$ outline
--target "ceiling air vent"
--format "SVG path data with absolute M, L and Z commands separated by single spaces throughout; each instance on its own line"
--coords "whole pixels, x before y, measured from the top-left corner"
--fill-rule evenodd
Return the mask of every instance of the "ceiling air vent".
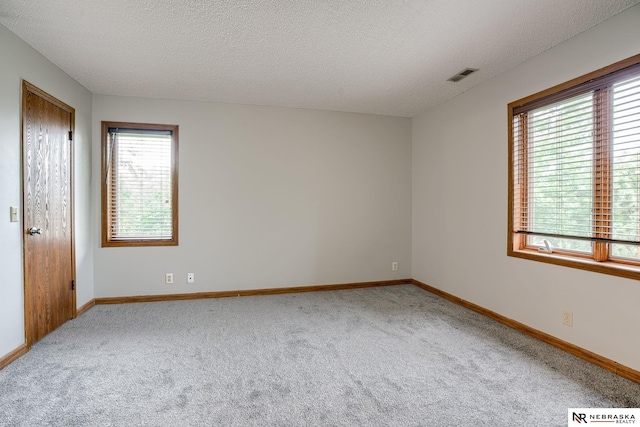
M 453 82 L 457 82 L 461 80 L 471 74 L 477 71 L 478 71 L 478 69 L 470 68 L 465 68 L 465 69 L 446 80 Z

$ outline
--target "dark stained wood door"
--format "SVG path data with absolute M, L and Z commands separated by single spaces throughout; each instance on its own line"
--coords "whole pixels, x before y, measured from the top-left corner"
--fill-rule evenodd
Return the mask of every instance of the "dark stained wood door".
M 28 346 L 42 338 L 75 315 L 75 292 L 72 288 L 75 272 L 73 236 L 72 187 L 72 134 L 74 123 L 74 109 L 47 94 L 27 82 L 23 82 L 23 136 L 23 196 L 25 315 L 26 340 Z

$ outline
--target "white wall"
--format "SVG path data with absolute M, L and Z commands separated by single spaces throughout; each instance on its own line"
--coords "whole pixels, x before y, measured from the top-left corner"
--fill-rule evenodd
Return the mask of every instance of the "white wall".
M 23 280 L 22 248 L 23 224 L 9 222 L 9 207 L 22 205 L 21 188 L 22 173 L 21 164 L 21 79 L 26 80 L 76 109 L 75 158 L 75 190 L 77 285 L 77 302 L 79 307 L 93 298 L 93 256 L 92 249 L 90 188 L 91 170 L 91 93 L 80 85 L 0 24 L 0 54 L 2 58 L 0 65 L 0 269 L 2 276 L 0 283 L 0 358 L 24 343 Z
M 636 339 L 640 325 L 640 282 L 525 260 L 507 257 L 507 104 L 518 99 L 640 53 L 640 5 L 635 7 L 551 49 L 507 72 L 413 119 L 413 213 L 412 276 L 416 279 L 638 370 L 640 366 L 640 342 Z M 563 307 L 574 311 L 574 328 L 560 324 Z
M 410 277 L 411 223 L 411 119 L 324 111 L 93 95 L 93 169 L 100 171 L 100 124 L 102 120 L 178 124 L 180 137 L 179 222 L 179 246 L 148 248 L 100 248 L 97 242 L 95 251 L 95 297 L 143 295 L 232 290 L 370 281 Z M 100 180 L 94 179 L 94 240 L 100 243 Z M 174 285 L 163 284 L 165 272 L 174 272 Z M 196 284 L 186 285 L 186 272 L 195 272 Z M 391 261 L 399 261 L 399 271 L 391 272 Z

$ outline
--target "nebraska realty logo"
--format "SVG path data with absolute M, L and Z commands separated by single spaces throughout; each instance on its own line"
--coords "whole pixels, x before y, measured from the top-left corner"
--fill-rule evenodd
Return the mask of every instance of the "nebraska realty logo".
M 635 424 L 640 417 L 640 408 L 568 408 L 568 425 L 573 426 L 592 423 L 598 423 L 595 425 L 608 424 Z

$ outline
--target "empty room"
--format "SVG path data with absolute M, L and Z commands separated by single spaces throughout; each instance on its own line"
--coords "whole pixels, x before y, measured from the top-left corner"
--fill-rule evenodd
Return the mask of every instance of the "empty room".
M 2 0 L 0 8 L 0 426 L 302 426 L 580 425 L 592 422 L 637 424 L 640 414 L 640 0 L 432 0 L 346 1 L 68 0 Z

